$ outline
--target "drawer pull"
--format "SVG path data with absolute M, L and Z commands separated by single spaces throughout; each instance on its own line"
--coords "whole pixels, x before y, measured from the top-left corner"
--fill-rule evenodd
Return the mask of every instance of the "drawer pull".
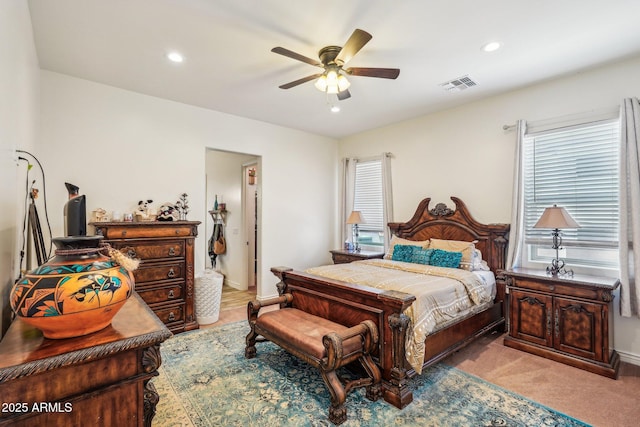
M 176 254 L 175 248 L 173 247 L 171 247 L 168 252 L 169 256 L 175 256 Z
M 128 257 L 132 258 L 136 258 L 137 256 L 136 251 L 133 249 L 128 249 L 127 253 Z
M 171 268 L 168 273 L 167 276 L 169 278 L 174 278 L 176 274 L 175 273 L 174 269 L 172 268 Z
M 175 316 L 174 312 L 170 312 L 168 318 L 169 321 L 175 321 Z
M 173 298 L 175 297 L 173 288 L 172 290 L 170 290 L 168 294 L 168 298 Z

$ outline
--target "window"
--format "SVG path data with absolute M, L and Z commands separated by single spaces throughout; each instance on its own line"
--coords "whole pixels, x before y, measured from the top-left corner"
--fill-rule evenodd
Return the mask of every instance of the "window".
M 581 228 L 562 230 L 562 249 L 559 255 L 571 269 L 583 267 L 601 269 L 618 268 L 619 164 L 619 119 L 588 123 L 525 135 L 523 150 L 523 162 L 525 250 L 524 264 L 543 263 L 535 266 L 542 267 L 555 257 L 555 251 L 551 247 L 551 231 L 532 227 L 541 216 L 545 208 L 556 204 L 565 208 L 578 223 Z
M 358 161 L 355 166 L 354 210 L 361 211 L 365 223 L 359 225 L 359 244 L 366 249 L 381 249 L 384 245 L 384 229 L 383 194 L 382 161 L 379 159 L 366 161 Z

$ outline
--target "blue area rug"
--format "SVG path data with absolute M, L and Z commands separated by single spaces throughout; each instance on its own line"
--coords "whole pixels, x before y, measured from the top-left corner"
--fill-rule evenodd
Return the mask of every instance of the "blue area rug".
M 328 419 L 329 395 L 317 370 L 270 343 L 258 343 L 256 359 L 244 359 L 245 336 L 250 329 L 245 321 L 181 334 L 163 343 L 161 348 L 163 360 L 159 377 L 152 380 L 160 396 L 153 426 L 332 426 Z M 373 403 L 365 398 L 363 388 L 350 393 L 346 401 L 348 419 L 342 426 L 510 426 L 588 426 L 582 422 L 441 363 L 428 369 L 410 382 L 414 395 L 414 401 L 401 411 L 382 400 Z

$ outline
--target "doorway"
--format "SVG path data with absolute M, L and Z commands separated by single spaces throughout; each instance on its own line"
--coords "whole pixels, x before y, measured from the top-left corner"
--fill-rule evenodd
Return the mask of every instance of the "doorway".
M 221 205 L 224 206 L 224 234 L 226 242 L 226 252 L 216 258 L 215 266 L 213 266 L 208 253 L 205 265 L 209 268 L 214 268 L 224 276 L 223 294 L 225 289 L 233 291 L 251 291 L 256 295 L 260 282 L 260 276 L 258 268 L 260 261 L 258 236 L 260 235 L 260 186 L 258 176 L 254 176 L 253 185 L 249 185 L 249 169 L 253 169 L 252 174 L 259 175 L 260 157 L 250 154 L 208 149 L 206 153 L 206 215 L 205 234 L 208 242 L 214 231 L 215 223 L 209 211 L 214 210 L 215 200 L 217 196 L 219 211 Z

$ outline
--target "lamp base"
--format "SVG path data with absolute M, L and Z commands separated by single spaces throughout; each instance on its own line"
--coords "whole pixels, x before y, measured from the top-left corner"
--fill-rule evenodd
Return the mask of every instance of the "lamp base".
M 570 269 L 568 270 L 564 268 L 565 264 L 563 260 L 557 258 L 552 260 L 552 264 L 546 268 L 546 272 L 551 275 L 555 277 L 559 276 L 565 276 L 574 277 L 574 271 Z

